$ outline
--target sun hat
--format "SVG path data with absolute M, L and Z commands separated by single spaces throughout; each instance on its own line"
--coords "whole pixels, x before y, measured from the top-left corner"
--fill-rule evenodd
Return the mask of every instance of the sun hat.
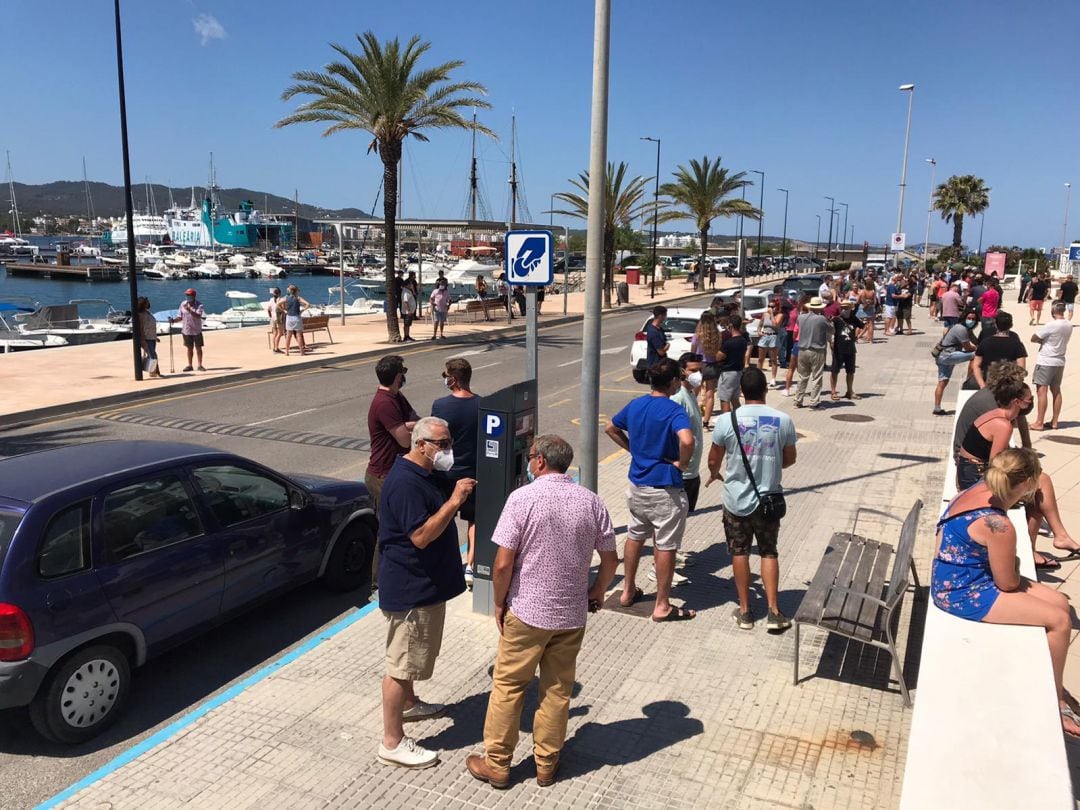
M 825 308 L 825 304 L 820 297 L 816 296 L 811 298 L 807 305 L 808 308 L 812 310 L 820 310 Z

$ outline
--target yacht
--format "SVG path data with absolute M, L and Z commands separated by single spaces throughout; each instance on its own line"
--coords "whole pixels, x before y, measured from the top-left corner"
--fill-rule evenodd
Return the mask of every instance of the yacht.
M 284 269 L 269 261 L 264 258 L 260 258 L 255 261 L 251 269 L 252 274 L 259 277 L 270 278 L 283 278 L 287 275 Z
M 345 301 L 344 314 L 349 315 L 383 313 L 385 309 L 385 303 L 382 287 L 358 282 L 354 282 L 346 285 L 345 290 Z M 341 302 L 341 286 L 333 286 L 328 288 L 328 299 L 326 305 L 313 305 L 304 313 L 310 315 L 340 315 L 342 311 Z
M 158 280 L 176 280 L 186 277 L 186 270 L 171 267 L 160 259 L 154 266 L 143 270 L 143 276 L 145 279 Z
M 147 213 L 135 213 L 132 218 L 136 244 L 158 243 L 162 242 L 168 234 L 165 217 Z M 119 218 L 112 218 L 110 228 L 102 233 L 102 245 L 115 247 L 127 244 L 127 216 Z
M 227 327 L 239 327 L 253 325 L 268 325 L 270 321 L 269 315 L 265 308 L 265 303 L 259 301 L 257 295 L 251 292 L 229 290 L 224 293 L 233 305 L 219 314 L 207 314 L 207 322 L 213 322 L 220 323 Z
M 0 301 L 0 353 L 9 353 L 14 351 L 63 346 L 68 345 L 67 340 L 59 335 L 24 335 L 14 323 L 14 317 L 20 314 L 26 315 L 34 312 L 37 306 L 33 299 L 16 296 Z
M 22 312 L 14 316 L 18 330 L 25 337 L 46 337 L 50 335 L 64 338 L 69 345 L 82 345 L 116 340 L 131 337 L 130 315 L 117 311 L 106 299 L 72 299 L 68 304 L 42 306 L 30 312 Z M 104 311 L 97 315 L 87 315 L 86 311 L 95 307 Z

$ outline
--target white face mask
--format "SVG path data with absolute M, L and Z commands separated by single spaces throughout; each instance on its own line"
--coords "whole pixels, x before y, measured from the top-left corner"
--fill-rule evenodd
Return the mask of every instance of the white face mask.
M 454 466 L 454 456 L 452 448 L 445 450 L 439 450 L 436 454 L 433 460 L 433 466 L 435 470 L 442 472 L 448 472 Z
M 703 381 L 702 373 L 700 371 L 690 372 L 687 378 L 687 381 L 692 388 L 696 388 L 700 387 Z
M 452 388 L 451 378 L 443 378 L 444 386 L 448 389 Z

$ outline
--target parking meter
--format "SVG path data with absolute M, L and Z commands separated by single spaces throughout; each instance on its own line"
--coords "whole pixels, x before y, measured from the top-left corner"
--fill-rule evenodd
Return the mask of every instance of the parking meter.
M 528 456 L 536 433 L 537 417 L 537 386 L 535 380 L 529 380 L 500 390 L 481 398 L 479 405 L 476 471 L 477 485 L 476 492 L 473 611 L 493 616 L 494 610 L 492 575 L 496 547 L 491 539 L 508 496 L 515 489 L 527 483 Z

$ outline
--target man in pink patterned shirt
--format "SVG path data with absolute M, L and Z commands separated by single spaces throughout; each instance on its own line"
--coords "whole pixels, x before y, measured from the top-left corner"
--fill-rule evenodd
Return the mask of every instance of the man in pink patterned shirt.
M 500 639 L 484 730 L 485 756 L 468 755 L 465 766 L 474 777 L 499 789 L 509 787 L 509 772 L 518 737 L 525 690 L 539 666 L 539 703 L 533 722 L 534 754 L 538 783 L 542 788 L 554 783 L 564 742 L 577 657 L 583 640 L 588 611 L 599 609 L 618 564 L 613 527 L 606 507 L 596 494 L 574 482 L 566 473 L 574 455 L 571 446 L 555 434 L 536 437 L 529 454 L 529 471 L 535 481 L 510 493 L 492 538 L 498 548 L 492 572 L 496 618 Z M 600 554 L 600 567 L 595 582 L 589 586 L 589 573 L 594 551 Z

